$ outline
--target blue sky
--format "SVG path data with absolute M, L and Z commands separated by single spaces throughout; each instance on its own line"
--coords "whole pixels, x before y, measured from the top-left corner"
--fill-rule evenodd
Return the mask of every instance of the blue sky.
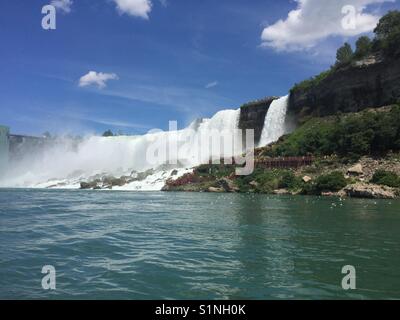
M 209 117 L 219 110 L 238 107 L 245 102 L 271 95 L 285 95 L 293 84 L 318 73 L 333 64 L 336 48 L 345 41 L 353 42 L 357 35 L 369 32 L 378 18 L 391 9 L 399 8 L 399 1 L 381 0 L 317 0 L 281 1 L 271 0 L 85 0 L 54 0 L 57 7 L 57 30 L 45 30 L 41 27 L 42 7 L 53 0 L 2 0 L 0 6 L 0 37 L 1 41 L 0 60 L 0 124 L 8 125 L 12 132 L 38 135 L 46 131 L 59 134 L 67 133 L 76 134 L 101 133 L 107 129 L 132 134 L 142 134 L 153 128 L 167 129 L 169 120 L 177 120 L 181 128 L 197 117 Z M 336 23 L 341 13 L 341 2 L 355 5 L 360 15 L 359 26 L 350 32 L 340 31 Z M 293 18 L 298 12 L 301 19 Z

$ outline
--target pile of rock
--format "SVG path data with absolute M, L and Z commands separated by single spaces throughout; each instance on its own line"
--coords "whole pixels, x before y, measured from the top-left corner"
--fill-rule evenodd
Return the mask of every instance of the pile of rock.
M 364 173 L 362 164 L 359 163 L 355 165 L 347 170 L 347 174 L 350 176 L 354 176 L 358 177 L 363 175 Z
M 111 176 L 105 176 L 100 179 L 95 179 L 88 182 L 81 182 L 80 184 L 80 188 L 83 189 L 92 189 L 96 190 L 101 189 L 111 189 L 116 186 L 123 186 L 128 183 L 133 181 L 133 179 L 129 177 L 125 176 L 118 178 Z
M 395 190 L 389 187 L 379 185 L 362 183 L 358 183 L 349 185 L 343 189 L 344 194 L 350 197 L 362 198 L 377 199 L 393 199 L 396 197 Z
M 217 181 L 216 181 L 214 185 L 208 188 L 208 192 L 220 193 L 225 192 L 238 192 L 239 190 L 238 186 L 237 188 L 233 181 L 227 178 L 224 178 Z
M 152 169 L 151 169 L 144 172 L 140 172 L 132 171 L 130 176 L 126 176 L 116 177 L 109 175 L 97 175 L 91 178 L 87 181 L 80 182 L 80 189 L 86 189 L 84 190 L 91 189 L 95 190 L 104 189 L 111 189 L 114 187 L 121 187 L 127 184 L 137 181 L 143 181 L 149 176 L 156 172 Z

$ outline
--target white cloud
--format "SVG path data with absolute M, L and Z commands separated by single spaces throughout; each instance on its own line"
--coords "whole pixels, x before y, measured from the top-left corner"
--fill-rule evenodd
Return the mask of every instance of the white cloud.
M 262 45 L 274 48 L 279 51 L 291 51 L 302 50 L 314 47 L 318 42 L 331 36 L 341 36 L 346 37 L 359 35 L 359 34 L 372 31 L 375 27 L 380 17 L 376 15 L 365 12 L 368 5 L 386 2 L 393 2 L 396 0 L 296 0 L 298 4 L 297 8 L 289 12 L 288 17 L 284 20 L 280 20 L 264 29 L 262 33 Z M 342 23 L 344 18 L 349 17 L 349 13 L 342 13 L 342 8 L 350 5 L 356 9 L 354 17 L 354 25 L 350 28 L 344 28 Z
M 218 81 L 214 81 L 209 83 L 204 87 L 207 89 L 208 89 L 218 86 L 219 82 L 218 84 Z
M 147 19 L 149 18 L 149 14 L 152 8 L 152 4 L 151 0 L 114 0 L 114 1 L 117 5 L 117 9 L 121 14 L 126 13 L 126 14 Z
M 85 75 L 81 77 L 79 81 L 79 85 L 80 87 L 84 87 L 92 85 L 96 85 L 100 88 L 105 88 L 106 86 L 107 81 L 112 80 L 118 80 L 118 76 L 116 74 L 112 73 L 104 73 L 100 72 L 98 73 L 94 71 L 90 71 Z
M 71 0 L 52 0 L 51 3 L 57 10 L 59 10 L 64 13 L 70 13 L 71 11 L 71 7 L 73 3 L 73 1 Z
M 169 5 L 168 0 L 159 0 L 161 4 L 163 7 L 167 7 Z

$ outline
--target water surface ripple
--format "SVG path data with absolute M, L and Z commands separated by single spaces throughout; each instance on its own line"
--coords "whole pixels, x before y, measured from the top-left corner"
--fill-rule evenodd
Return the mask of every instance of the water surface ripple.
M 0 193 L 0 299 L 37 299 L 338 299 L 357 298 L 400 299 L 400 202 L 327 198 L 229 194 L 175 193 L 90 192 L 74 190 L 18 190 L 2 189 Z M 349 264 L 357 268 L 357 291 L 345 291 L 341 289 L 342 267 Z M 57 290 L 46 291 L 41 288 L 41 270 L 43 265 L 53 265 L 57 272 Z

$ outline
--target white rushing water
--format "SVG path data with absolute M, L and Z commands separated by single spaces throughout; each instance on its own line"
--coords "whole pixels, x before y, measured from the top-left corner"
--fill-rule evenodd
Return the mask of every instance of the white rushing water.
M 282 136 L 287 133 L 285 125 L 286 116 L 287 112 L 289 96 L 284 96 L 272 102 L 267 113 L 260 141 L 258 146 L 265 146 L 273 142 L 275 142 Z
M 91 181 L 109 176 L 116 177 L 124 176 L 136 180 L 119 187 L 113 187 L 114 190 L 159 190 L 164 186 L 166 179 L 176 179 L 186 173 L 192 172 L 192 168 L 198 165 L 207 163 L 211 159 L 227 158 L 242 154 L 242 137 L 238 130 L 240 114 L 240 109 L 220 111 L 211 118 L 193 122 L 190 126 L 181 130 L 174 128 L 169 131 L 158 131 L 139 136 L 124 136 L 108 137 L 90 136 L 78 141 L 70 138 L 56 139 L 37 152 L 25 152 L 23 157 L 10 163 L 7 173 L 0 178 L 0 187 L 61 188 L 79 188 L 81 182 Z M 285 133 L 285 117 L 287 109 L 288 96 L 272 101 L 266 117 L 261 139 L 259 146 L 263 146 L 275 141 Z
M 154 168 L 153 173 L 140 181 L 136 181 L 122 187 L 116 187 L 112 189 L 139 190 L 160 190 L 174 171 L 174 179 L 190 171 L 192 167 L 205 163 L 214 156 L 219 158 L 219 154 L 214 154 L 214 149 L 208 147 L 207 136 L 214 133 L 220 136 L 221 145 L 224 146 L 224 138 L 230 139 L 237 134 L 240 110 L 224 110 L 216 114 L 210 119 L 204 119 L 200 122 L 195 122 L 187 128 L 182 130 L 151 132 L 141 136 L 127 136 L 107 137 L 90 136 L 79 142 L 69 139 L 59 139 L 43 151 L 34 154 L 28 153 L 21 160 L 11 163 L 8 172 L 5 177 L 0 177 L 0 187 L 33 187 L 44 188 L 48 187 L 73 188 L 79 187 L 81 182 L 93 179 L 97 176 L 104 176 L 108 175 L 116 177 L 135 175 Z M 240 146 L 234 145 L 226 145 L 228 157 L 241 152 Z M 177 141 L 176 145 L 170 145 L 168 141 Z M 236 136 L 235 141 L 242 141 Z

